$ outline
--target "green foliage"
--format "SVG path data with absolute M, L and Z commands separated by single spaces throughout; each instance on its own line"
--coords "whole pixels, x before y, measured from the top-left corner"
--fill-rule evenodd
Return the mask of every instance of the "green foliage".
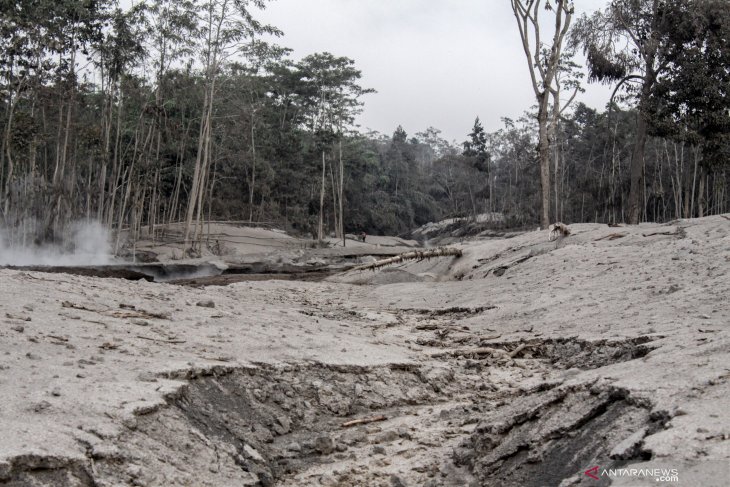
M 362 74 L 352 59 L 320 52 L 295 61 L 288 50 L 262 37 L 263 33 L 280 34 L 276 28 L 258 23 L 249 11 L 265 2 L 237 0 L 151 0 L 123 10 L 110 1 L 0 0 L 0 135 L 0 210 L 4 224 L 13 225 L 27 217 L 42 220 L 46 239 L 63 219 L 98 218 L 111 227 L 131 228 L 184 220 L 205 117 L 202 111 L 214 79 L 209 170 L 203 207 L 205 218 L 270 222 L 300 234 L 317 233 L 323 152 L 327 161 L 323 219 L 328 230 L 334 229 L 338 204 L 332 190 L 339 178 L 339 148 L 342 144 L 344 231 L 402 235 L 427 222 L 494 211 L 504 214 L 510 224 L 531 227 L 540 219 L 540 175 L 536 158 L 535 113 L 516 120 L 505 119 L 502 129 L 487 134 L 478 117 L 463 144 L 448 143 L 433 126 L 411 136 L 398 125 L 390 135 L 356 132 L 355 121 L 370 90 L 360 85 Z M 650 30 L 661 42 L 660 66 L 645 110 L 653 130 L 647 144 L 645 197 L 647 218 L 660 220 L 699 213 L 686 200 L 721 210 L 730 204 L 726 185 L 729 145 L 728 10 L 723 0 L 663 0 L 658 22 L 647 16 L 648 0 L 613 0 L 607 10 L 578 24 L 595 80 L 615 81 L 640 72 L 642 51 L 649 46 Z M 579 105 L 561 118 L 550 152 L 558 155 L 558 170 L 551 166 L 558 193 L 557 217 L 564 221 L 621 221 L 626 213 L 629 166 L 638 110 L 612 105 L 610 115 Z M 223 5 L 235 9 L 235 19 L 214 43 L 202 18 L 224 19 Z M 559 72 L 563 89 L 578 87 L 572 64 L 565 60 Z M 627 49 L 626 30 L 614 17 L 625 10 L 639 42 Z M 695 155 L 708 173 L 693 175 Z M 705 191 L 697 197 L 692 186 L 703 177 Z M 208 64 L 205 57 L 217 52 L 220 57 Z
M 472 132 L 468 135 L 469 139 L 463 144 L 464 150 L 463 155 L 472 159 L 475 168 L 480 171 L 489 174 L 489 155 L 487 151 L 487 140 L 486 133 L 478 117 L 475 120 Z
M 668 44 L 667 69 L 659 76 L 656 86 L 651 95 L 649 111 L 652 116 L 652 125 L 656 135 L 669 137 L 695 145 L 704 145 L 704 161 L 706 166 L 730 165 L 730 70 L 730 12 L 726 2 L 719 0 L 686 1 L 670 0 L 663 7 L 662 21 L 659 27 Z

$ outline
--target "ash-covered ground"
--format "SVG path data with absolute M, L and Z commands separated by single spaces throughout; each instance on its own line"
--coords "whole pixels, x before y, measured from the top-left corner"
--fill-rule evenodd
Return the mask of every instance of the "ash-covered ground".
M 727 486 L 730 456 L 730 218 L 726 215 L 667 224 L 611 228 L 604 225 L 573 225 L 571 236 L 551 243 L 545 230 L 504 238 L 456 243 L 464 255 L 400 264 L 373 271 L 348 271 L 319 282 L 260 280 L 205 287 L 0 269 L 0 485 L 11 486 L 450 486 L 655 485 L 664 479 L 671 485 Z M 267 259 L 327 262 L 328 256 L 345 256 L 346 249 L 306 251 L 291 242 L 281 248 L 265 248 Z M 413 246 L 413 242 L 369 239 L 357 252 L 382 255 L 386 245 Z M 648 469 L 666 469 L 667 479 L 645 474 Z

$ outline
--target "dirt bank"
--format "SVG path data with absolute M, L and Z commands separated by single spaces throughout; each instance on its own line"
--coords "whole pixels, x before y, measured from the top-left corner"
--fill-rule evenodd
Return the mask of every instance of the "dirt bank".
M 577 224 L 569 238 L 549 243 L 547 232 L 532 232 L 505 240 L 476 241 L 461 245 L 463 257 L 402 264 L 395 271 L 346 273 L 326 282 L 264 281 L 197 288 L 168 284 L 0 269 L 2 316 L 0 348 L 0 418 L 4 439 L 0 446 L 0 485 L 88 486 L 147 485 L 371 485 L 375 486 L 508 485 L 645 485 L 655 478 L 604 474 L 597 481 L 583 474 L 588 468 L 674 468 L 680 485 L 723 485 L 730 471 L 730 305 L 730 222 L 725 216 L 627 228 Z

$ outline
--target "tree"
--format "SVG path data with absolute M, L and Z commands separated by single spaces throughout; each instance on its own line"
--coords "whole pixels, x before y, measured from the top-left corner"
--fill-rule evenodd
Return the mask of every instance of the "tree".
M 574 11 L 573 2 L 569 0 L 555 0 L 554 5 L 548 0 L 543 3 L 542 0 L 511 0 L 512 9 L 515 16 L 527 61 L 532 85 L 538 106 L 537 120 L 538 124 L 538 153 L 542 194 L 540 224 L 545 229 L 550 223 L 550 153 L 549 120 L 555 113 L 550 111 L 550 98 L 559 89 L 556 85 L 556 76 L 560 68 L 563 43 L 568 32 Z M 549 13 L 554 26 L 551 44 L 546 44 L 542 42 L 540 16 L 542 6 Z
M 658 27 L 662 36 L 666 38 L 666 67 L 657 78 L 655 88 L 650 95 L 648 106 L 653 133 L 686 141 L 694 145 L 704 144 L 704 166 L 719 166 L 729 164 L 727 149 L 730 135 L 730 73 L 727 68 L 730 64 L 730 13 L 725 2 L 718 0 L 684 1 L 670 0 L 663 7 L 665 12 Z
M 478 170 L 489 173 L 489 155 L 487 151 L 487 140 L 486 133 L 478 117 L 477 117 L 472 128 L 472 132 L 468 135 L 469 139 L 463 143 L 463 155 L 473 158 L 475 166 Z
M 215 103 L 216 85 L 222 64 L 235 55 L 241 53 L 243 47 L 257 35 L 265 33 L 273 35 L 281 35 L 280 31 L 272 26 L 264 25 L 255 20 L 250 11 L 251 7 L 262 9 L 266 7 L 266 0 L 207 0 L 202 6 L 203 24 L 200 29 L 202 43 L 198 51 L 203 62 L 204 82 L 204 97 L 196 158 L 186 217 L 185 236 L 186 247 L 191 244 L 191 228 L 195 216 L 195 240 L 199 240 L 202 233 L 202 214 L 210 167 L 212 160 L 213 115 Z
M 76 173 L 76 162 L 72 156 L 73 146 L 74 116 L 78 106 L 79 77 L 77 58 L 88 55 L 92 45 L 100 41 L 103 24 L 107 18 L 107 5 L 101 2 L 84 2 L 37 0 L 22 0 L 0 4 L 0 89 L 8 97 L 2 100 L 5 107 L 0 167 L 5 168 L 1 210 L 6 223 L 10 228 L 18 225 L 28 207 L 33 206 L 39 198 L 45 198 L 43 205 L 47 207 L 42 219 L 43 234 L 53 238 L 54 234 L 60 233 L 64 218 L 69 215 L 75 188 L 73 178 Z M 36 171 L 41 122 L 38 118 L 46 116 L 40 108 L 42 95 L 49 94 L 49 87 L 56 91 L 55 95 L 58 100 L 59 118 L 52 178 L 49 188 Z M 19 163 L 24 163 L 33 177 L 19 181 Z M 15 123 L 19 116 L 23 121 L 24 134 L 16 129 Z M 28 198 L 21 201 L 17 198 L 22 194 Z
M 612 0 L 608 7 L 590 17 L 584 16 L 577 23 L 574 35 L 574 42 L 583 45 L 587 57 L 591 80 L 617 84 L 613 95 L 622 87 L 637 100 L 636 134 L 630 169 L 630 188 L 628 204 L 628 219 L 630 224 L 638 224 L 642 216 L 642 195 L 644 191 L 644 167 L 645 149 L 649 127 L 648 103 L 658 77 L 667 67 L 666 44 L 660 33 L 659 27 L 665 14 L 662 0 Z
M 319 242 L 324 238 L 324 199 L 326 184 L 326 152 L 337 140 L 338 150 L 338 171 L 336 176 L 330 165 L 332 185 L 336 235 L 344 240 L 344 162 L 342 156 L 342 137 L 354 122 L 355 116 L 360 112 L 362 104 L 360 97 L 375 90 L 362 88 L 358 83 L 362 73 L 354 67 L 354 61 L 345 57 L 338 57 L 326 52 L 311 55 L 304 58 L 297 66 L 305 86 L 307 97 L 304 105 L 308 111 L 308 127 L 317 138 L 321 153 L 322 168 L 320 189 L 319 216 L 317 235 Z
M 490 156 L 487 150 L 487 135 L 478 117 L 475 120 L 472 132 L 468 135 L 469 139 L 463 144 L 464 150 L 463 155 L 470 159 L 474 168 L 479 172 L 486 173 L 487 185 L 486 189 L 489 201 L 489 209 L 491 212 L 492 203 L 491 196 L 492 190 L 491 183 L 490 164 L 491 166 Z
M 688 144 L 695 149 L 694 172 L 689 193 L 684 199 L 685 217 L 693 216 L 696 193 L 699 216 L 703 216 L 706 208 L 705 188 L 708 174 L 714 173 L 721 174 L 725 168 L 730 167 L 730 72 L 727 68 L 730 63 L 730 15 L 726 2 L 714 0 L 689 1 L 667 0 L 662 7 L 663 12 L 657 29 L 666 41 L 666 68 L 659 74 L 647 104 L 652 134 L 670 138 L 683 144 Z M 716 178 L 716 185 L 725 186 L 720 178 Z M 699 191 L 695 191 L 699 168 Z

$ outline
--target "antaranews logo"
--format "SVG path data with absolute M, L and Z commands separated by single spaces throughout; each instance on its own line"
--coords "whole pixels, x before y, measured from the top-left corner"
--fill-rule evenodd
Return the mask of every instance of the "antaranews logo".
M 596 475 L 600 475 L 599 470 L 600 466 L 594 466 L 585 471 L 584 474 L 589 477 L 596 480 L 599 480 L 599 477 Z
M 654 480 L 656 482 L 679 482 L 679 473 L 677 469 L 673 468 L 617 468 L 603 469 L 599 466 L 594 466 L 584 471 L 584 475 L 592 479 L 599 480 L 603 477 L 613 478 L 624 477 L 640 477 Z

